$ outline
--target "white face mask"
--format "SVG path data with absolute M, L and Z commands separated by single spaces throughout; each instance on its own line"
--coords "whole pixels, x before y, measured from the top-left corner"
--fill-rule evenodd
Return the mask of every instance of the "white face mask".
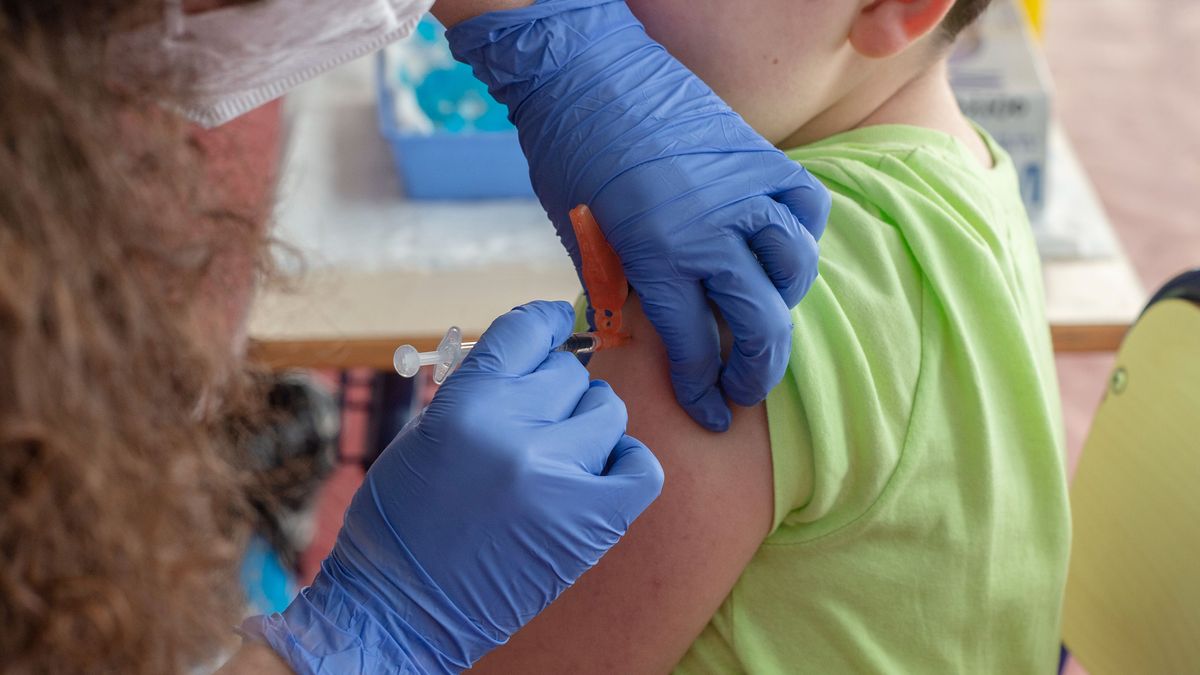
M 291 88 L 330 69 L 370 53 L 409 34 L 434 0 L 261 0 L 186 16 L 179 0 L 166 0 L 163 21 L 114 38 L 108 54 L 117 79 L 159 78 L 186 75 L 187 85 L 179 88 L 178 99 L 167 102 L 195 122 L 208 127 L 217 126 L 282 95 Z

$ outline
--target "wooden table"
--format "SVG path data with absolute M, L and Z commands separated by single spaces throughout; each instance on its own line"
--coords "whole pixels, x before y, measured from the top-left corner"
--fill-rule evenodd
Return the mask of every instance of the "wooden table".
M 363 59 L 311 82 L 290 95 L 285 107 L 290 141 L 281 181 L 276 235 L 303 257 L 303 265 L 288 264 L 295 257 L 283 256 L 285 270 L 295 273 L 293 284 L 267 286 L 258 296 L 250 319 L 251 355 L 273 367 L 390 367 L 394 347 L 407 341 L 423 349 L 434 347 L 448 326 L 459 325 L 468 336 L 479 335 L 492 319 L 516 305 L 536 298 L 574 300 L 580 287 L 537 202 L 419 203 L 406 201 L 400 193 L 389 149 L 378 134 L 372 79 L 373 59 Z M 1044 268 L 1048 316 L 1057 352 L 1114 351 L 1146 297 L 1094 193 L 1062 134 L 1055 135 L 1047 215 L 1056 230 L 1087 242 L 1085 259 L 1046 259 Z

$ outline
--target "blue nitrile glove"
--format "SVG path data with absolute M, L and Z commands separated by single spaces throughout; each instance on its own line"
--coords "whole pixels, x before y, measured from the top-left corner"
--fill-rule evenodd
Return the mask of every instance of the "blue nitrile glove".
M 817 240 L 823 231 L 830 201 L 825 189 L 802 168 L 757 134 L 701 81 L 650 38 L 623 2 L 611 0 L 544 0 L 529 7 L 486 14 L 455 26 L 446 33 L 456 58 L 470 64 L 496 98 L 507 105 L 519 135 L 536 192 L 578 268 L 580 260 L 567 213 L 579 203 L 588 203 L 619 257 L 647 315 L 666 344 L 677 400 L 699 423 L 712 430 L 726 430 L 731 417 L 720 390 L 735 404 L 750 405 L 762 400 L 783 375 L 789 357 L 791 334 L 790 308 L 799 302 L 817 275 Z M 734 345 L 726 367 L 721 369 L 718 329 L 707 300 L 713 301 L 732 330 Z
M 571 353 L 550 351 L 572 332 L 572 308 L 566 303 L 535 302 L 498 318 L 417 421 L 408 425 L 373 465 L 348 509 L 337 543 L 314 582 L 281 614 L 246 620 L 242 634 L 266 642 L 298 672 L 456 672 L 466 668 L 540 612 L 617 542 L 631 522 L 659 494 L 663 479 L 661 466 L 643 444 L 625 434 L 626 408 L 605 382 L 590 382 L 587 372 Z

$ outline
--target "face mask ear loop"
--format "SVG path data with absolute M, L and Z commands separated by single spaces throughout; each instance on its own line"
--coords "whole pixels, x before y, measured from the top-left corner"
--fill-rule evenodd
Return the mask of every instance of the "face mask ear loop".
M 168 41 L 179 40 L 184 36 L 186 30 L 185 25 L 185 15 L 183 9 L 183 0 L 165 0 L 164 10 L 165 37 Z

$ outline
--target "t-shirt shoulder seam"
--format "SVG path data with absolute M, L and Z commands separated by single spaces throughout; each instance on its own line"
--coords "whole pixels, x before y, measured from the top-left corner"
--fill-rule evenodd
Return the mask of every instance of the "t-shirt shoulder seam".
M 887 142 L 867 143 L 856 146 L 862 153 L 871 157 L 869 162 L 866 157 L 857 157 L 849 160 L 880 171 L 884 161 L 891 160 L 908 166 L 917 155 L 929 155 L 940 161 L 954 165 L 956 157 L 946 155 L 954 155 L 953 149 L 937 143 Z M 847 157 L 840 156 L 835 153 L 824 154 L 819 151 L 828 149 L 819 146 L 806 149 L 814 154 L 810 157 L 790 157 L 795 161 L 802 164 L 817 162 L 828 162 L 839 164 L 848 161 Z
M 860 523 L 868 522 L 881 503 L 891 492 L 892 486 L 906 459 L 913 430 L 913 423 L 919 397 L 924 384 L 927 351 L 926 311 L 928 286 L 923 273 L 921 277 L 920 312 L 920 335 L 917 370 L 905 429 L 895 463 L 886 479 L 875 496 L 862 512 L 834 529 L 812 538 L 793 541 L 771 541 L 770 537 L 762 542 L 761 547 L 781 547 L 814 545 L 843 534 Z

